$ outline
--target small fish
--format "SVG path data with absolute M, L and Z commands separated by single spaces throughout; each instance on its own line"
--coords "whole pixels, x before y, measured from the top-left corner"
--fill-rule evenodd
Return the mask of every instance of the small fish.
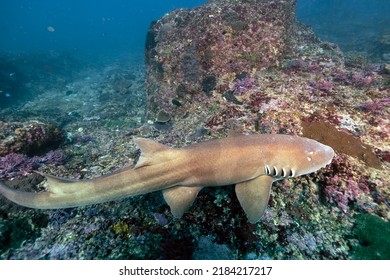
M 55 32 L 55 28 L 51 26 L 48 26 L 47 29 L 48 32 Z

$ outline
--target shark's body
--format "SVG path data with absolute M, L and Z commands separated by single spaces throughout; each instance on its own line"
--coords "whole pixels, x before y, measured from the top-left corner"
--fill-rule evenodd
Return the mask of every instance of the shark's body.
M 89 180 L 69 180 L 45 174 L 49 186 L 47 191 L 38 193 L 21 192 L 13 189 L 0 182 L 0 193 L 13 202 L 27 207 L 45 209 L 67 208 L 92 204 L 138 195 L 161 190 L 175 217 L 181 217 L 186 210 L 191 206 L 199 191 L 204 187 L 215 186 L 236 185 L 236 193 L 241 205 L 246 213 L 250 222 L 254 223 L 258 221 L 266 209 L 273 181 L 290 177 L 295 177 L 313 172 L 330 163 L 334 155 L 333 149 L 310 139 L 295 136 L 281 135 L 251 135 L 225 138 L 191 145 L 178 149 L 168 147 L 151 140 L 139 138 L 135 140 L 141 151 L 141 156 L 134 168 L 126 168 L 114 173 Z

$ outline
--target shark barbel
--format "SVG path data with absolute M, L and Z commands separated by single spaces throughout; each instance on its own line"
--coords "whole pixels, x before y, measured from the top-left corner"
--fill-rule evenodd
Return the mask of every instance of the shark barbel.
M 268 203 L 271 187 L 274 181 L 298 176 L 314 172 L 330 163 L 334 155 L 333 149 L 314 140 L 297 136 L 281 135 L 257 135 L 230 137 L 194 144 L 181 148 L 171 148 L 151 140 L 142 138 L 136 138 L 135 142 L 141 150 L 140 158 L 134 168 L 125 168 L 116 172 L 93 179 L 85 180 L 71 180 L 40 173 L 46 177 L 48 185 L 47 190 L 42 192 L 24 192 L 18 191 L 0 182 L 0 194 L 17 204 L 30 208 L 47 209 L 67 208 L 94 204 L 162 190 L 165 200 L 168 204 L 174 217 L 179 218 L 192 205 L 202 187 L 224 186 L 235 184 L 236 195 L 250 222 L 255 224 L 264 213 Z

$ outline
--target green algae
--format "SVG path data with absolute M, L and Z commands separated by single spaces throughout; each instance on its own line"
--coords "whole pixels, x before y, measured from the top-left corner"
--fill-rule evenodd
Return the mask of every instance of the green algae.
M 387 222 L 376 216 L 369 214 L 360 214 L 355 216 L 356 220 L 356 226 L 353 231 L 361 244 L 352 249 L 352 259 L 369 260 L 390 260 L 390 222 Z

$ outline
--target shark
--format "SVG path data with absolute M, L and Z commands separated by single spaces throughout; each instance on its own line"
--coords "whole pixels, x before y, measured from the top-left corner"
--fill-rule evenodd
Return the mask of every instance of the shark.
M 213 187 L 235 185 L 235 190 L 238 200 L 250 223 L 257 223 L 261 218 L 266 210 L 273 182 L 279 180 L 296 177 L 314 172 L 330 164 L 334 155 L 334 150 L 330 147 L 308 138 L 279 134 L 253 134 L 222 138 L 193 144 L 179 148 L 175 148 L 164 145 L 150 139 L 140 138 L 133 139 L 142 152 L 134 167 L 127 167 L 107 175 L 103 175 L 94 179 L 76 180 L 68 179 L 37 172 L 47 179 L 46 190 L 39 192 L 26 192 L 17 190 L 0 181 L 0 194 L 15 203 L 26 207 L 40 209 L 53 209 L 77 207 L 110 201 L 157 191 L 162 191 L 163 197 L 169 206 L 172 214 L 175 218 L 179 218 L 191 207 L 200 191 L 205 187 Z

